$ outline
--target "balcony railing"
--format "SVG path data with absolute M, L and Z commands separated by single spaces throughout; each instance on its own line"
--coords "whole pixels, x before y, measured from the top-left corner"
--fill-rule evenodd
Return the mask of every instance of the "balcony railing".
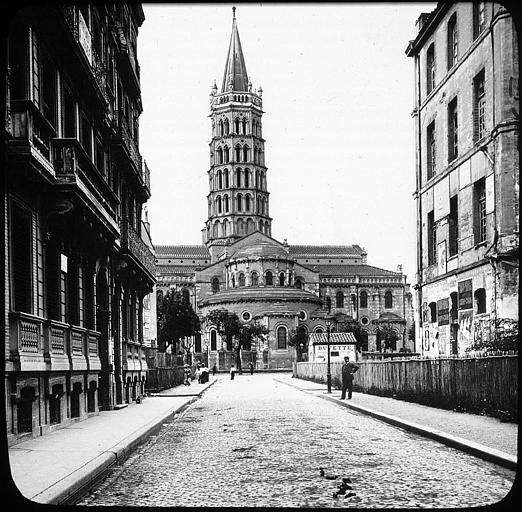
M 17 370 L 24 371 L 84 369 L 99 369 L 98 347 L 100 333 L 61 322 L 45 319 L 21 312 L 13 312 L 9 314 L 10 330 L 10 361 L 14 363 Z
M 55 130 L 32 101 L 26 100 L 13 100 L 11 103 L 11 131 L 13 139 L 31 143 L 34 149 L 48 161 L 50 160 L 51 139 L 55 134 Z
M 132 44 L 126 36 L 121 22 L 117 22 L 115 26 L 117 36 L 118 48 L 120 57 L 122 57 L 122 62 L 127 65 L 128 70 L 133 78 L 139 91 L 140 77 L 140 67 Z
M 150 171 L 145 161 L 143 159 L 143 162 L 142 175 L 145 186 L 150 194 L 151 189 L 150 188 Z
M 115 117 L 116 121 L 116 136 L 114 142 L 123 146 L 129 157 L 140 179 L 143 179 L 142 174 L 142 159 L 138 149 L 137 145 L 131 135 L 125 115 L 122 111 L 119 111 Z
M 126 218 L 121 223 L 121 246 L 123 251 L 127 251 L 133 255 L 134 257 L 148 273 L 152 279 L 155 274 L 155 261 L 154 256 L 150 249 L 144 242 L 134 228 Z

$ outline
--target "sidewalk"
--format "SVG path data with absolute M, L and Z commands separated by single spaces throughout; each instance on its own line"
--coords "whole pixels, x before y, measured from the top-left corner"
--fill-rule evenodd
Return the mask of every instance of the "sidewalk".
M 162 424 L 187 405 L 191 403 L 217 380 L 213 376 L 207 384 L 199 384 L 194 380 L 190 386 L 178 386 L 145 398 L 141 404 L 133 404 L 118 410 L 100 412 L 100 414 L 37 438 L 14 445 L 9 450 L 9 459 L 13 481 L 24 497 L 39 503 L 59 504 L 65 502 L 104 474 L 107 469 L 116 462 L 126 458 L 134 448 L 160 429 Z
M 436 408 L 386 397 L 354 392 L 351 400 L 340 400 L 341 390 L 333 389 L 330 395 L 326 393 L 326 385 L 296 378 L 288 375 L 274 377 L 274 379 L 313 395 L 376 418 L 402 428 L 430 438 L 511 469 L 517 469 L 517 449 L 518 423 L 504 423 L 496 418 Z

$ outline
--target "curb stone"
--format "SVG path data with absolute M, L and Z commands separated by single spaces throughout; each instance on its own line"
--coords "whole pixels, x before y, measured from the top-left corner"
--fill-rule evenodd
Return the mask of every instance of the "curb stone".
M 451 447 L 494 463 L 506 468 L 513 470 L 517 470 L 517 456 L 512 455 L 453 435 L 393 416 L 370 409 L 366 407 L 342 401 L 335 397 L 321 395 L 316 392 L 306 390 L 294 384 L 274 378 L 278 382 L 282 383 L 308 394 L 331 402 L 343 407 L 357 411 L 403 429 L 434 440 Z

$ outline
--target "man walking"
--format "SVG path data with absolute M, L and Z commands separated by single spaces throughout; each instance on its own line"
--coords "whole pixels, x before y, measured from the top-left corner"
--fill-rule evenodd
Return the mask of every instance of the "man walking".
M 352 399 L 352 394 L 354 374 L 359 368 L 359 366 L 355 364 L 350 362 L 349 356 L 345 356 L 345 361 L 342 367 L 342 388 L 341 399 L 346 399 L 346 390 L 348 390 L 348 399 Z

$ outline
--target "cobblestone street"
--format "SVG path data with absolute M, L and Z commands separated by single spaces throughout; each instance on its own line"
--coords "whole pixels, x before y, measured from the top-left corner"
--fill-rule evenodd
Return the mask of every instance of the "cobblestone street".
M 470 507 L 496 503 L 509 492 L 515 476 L 514 472 L 312 396 L 273 380 L 270 375 L 244 374 L 231 381 L 224 374 L 203 396 L 136 451 L 122 466 L 114 468 L 109 476 L 90 494 L 82 499 L 80 505 L 192 506 L 361 507 Z M 343 493 L 335 496 L 344 478 L 350 480 Z

